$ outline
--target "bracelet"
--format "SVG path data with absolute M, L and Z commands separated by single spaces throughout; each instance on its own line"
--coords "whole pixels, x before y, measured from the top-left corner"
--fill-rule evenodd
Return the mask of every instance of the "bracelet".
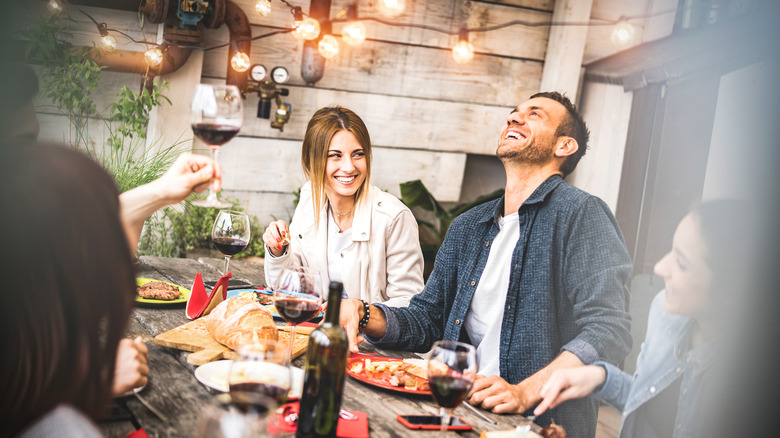
M 369 304 L 365 301 L 361 300 L 364 310 L 364 315 L 360 321 L 359 322 L 359 328 L 362 329 L 366 328 L 370 317 L 370 308 Z

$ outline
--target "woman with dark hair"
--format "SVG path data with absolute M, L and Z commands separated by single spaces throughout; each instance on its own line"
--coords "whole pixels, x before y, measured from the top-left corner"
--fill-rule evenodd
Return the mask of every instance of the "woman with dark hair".
M 352 111 L 342 107 L 335 106 L 322 108 L 315 113 L 309 122 L 303 142 L 301 162 L 305 175 L 309 181 L 302 187 L 299 201 L 289 229 L 283 220 L 272 222 L 266 230 L 263 237 L 266 247 L 265 270 L 267 285 L 272 286 L 284 266 L 291 262 L 319 270 L 325 291 L 330 281 L 342 281 L 347 297 L 394 306 L 407 306 L 411 297 L 423 289 L 423 261 L 417 224 L 410 210 L 396 198 L 370 184 L 371 162 L 371 143 L 368 131 L 363 121 Z
M 658 294 L 651 305 L 646 337 L 633 376 L 606 362 L 555 371 L 541 391 L 542 401 L 534 412 L 537 416 L 567 400 L 593 395 L 623 412 L 620 437 L 690 437 L 705 424 L 702 409 L 720 383 L 711 369 L 722 352 L 724 336 L 734 325 L 739 291 L 750 290 L 750 277 L 747 271 L 752 265 L 750 259 L 757 249 L 755 226 L 749 223 L 751 209 L 742 201 L 720 200 L 703 203 L 695 208 L 680 222 L 674 235 L 672 249 L 655 266 L 655 273 L 665 280 L 665 290 Z
M 0 231 L 4 248 L 1 267 L 4 290 L 0 297 L 0 333 L 0 387 L 2 391 L 0 410 L 3 414 L 2 436 L 43 437 L 83 437 L 100 436 L 92 422 L 104 414 L 109 405 L 118 344 L 125 332 L 134 303 L 135 276 L 128 244 L 119 215 L 118 193 L 110 176 L 96 163 L 79 153 L 64 147 L 35 146 L 3 150 L 0 165 L 3 186 L 0 202 L 4 209 Z

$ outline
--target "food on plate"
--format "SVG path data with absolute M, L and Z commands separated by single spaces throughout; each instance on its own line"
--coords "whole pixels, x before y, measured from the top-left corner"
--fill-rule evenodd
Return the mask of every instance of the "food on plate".
M 212 312 L 207 316 L 206 327 L 208 331 L 216 341 L 234 350 L 240 345 L 263 339 L 278 340 L 278 330 L 269 311 L 255 301 L 238 297 L 232 297 L 216 306 Z
M 362 374 L 372 380 L 381 382 L 391 386 L 400 387 L 410 390 L 429 391 L 430 389 L 427 379 L 426 361 L 422 359 L 409 359 L 389 361 L 385 360 L 375 360 L 368 358 L 362 361 L 357 361 L 352 364 L 349 370 L 351 374 L 358 375 Z
M 260 292 L 256 292 L 255 294 L 257 297 L 259 303 L 263 305 L 271 305 L 273 304 L 273 300 L 272 295 Z
M 137 294 L 143 298 L 148 299 L 164 300 L 168 301 L 177 299 L 181 296 L 181 292 L 177 286 L 158 281 L 152 281 L 137 287 Z
M 562 426 L 556 424 L 553 419 L 550 425 L 546 427 L 541 430 L 541 435 L 545 438 L 566 438 L 567 434 Z

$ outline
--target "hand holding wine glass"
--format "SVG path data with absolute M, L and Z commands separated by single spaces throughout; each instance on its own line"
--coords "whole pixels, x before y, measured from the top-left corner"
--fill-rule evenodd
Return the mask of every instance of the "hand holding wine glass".
M 298 266 L 285 268 L 278 278 L 274 288 L 274 304 L 277 311 L 282 318 L 290 324 L 289 358 L 292 357 L 295 329 L 298 324 L 311 320 L 320 313 L 322 302 L 322 286 L 319 271 Z
M 439 405 L 442 418 L 441 431 L 446 432 L 450 419 L 452 411 L 464 401 L 470 391 L 477 373 L 478 367 L 476 356 L 476 349 L 471 345 L 454 341 L 439 341 L 434 344 L 428 363 L 428 378 L 434 400 Z
M 250 224 L 248 215 L 242 212 L 227 210 L 223 210 L 218 213 L 212 229 L 212 240 L 215 247 L 225 255 L 225 262 L 223 275 L 228 273 L 229 263 L 232 256 L 241 252 L 248 246 L 251 236 Z
M 209 145 L 212 160 L 218 162 L 218 151 L 221 146 L 231 140 L 240 130 L 243 117 L 243 107 L 241 95 L 237 87 L 232 85 L 217 85 L 199 84 L 192 102 L 191 113 L 191 122 L 194 135 Z M 210 189 L 206 199 L 193 201 L 194 205 L 205 207 L 226 207 L 230 204 L 220 200 L 214 190 Z

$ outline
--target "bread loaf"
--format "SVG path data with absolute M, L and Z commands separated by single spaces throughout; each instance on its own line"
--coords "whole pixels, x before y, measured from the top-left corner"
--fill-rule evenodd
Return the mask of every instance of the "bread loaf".
M 206 326 L 208 331 L 216 341 L 234 350 L 241 345 L 263 339 L 278 340 L 278 330 L 269 311 L 262 306 L 252 300 L 238 297 L 233 297 L 217 305 L 207 317 Z

